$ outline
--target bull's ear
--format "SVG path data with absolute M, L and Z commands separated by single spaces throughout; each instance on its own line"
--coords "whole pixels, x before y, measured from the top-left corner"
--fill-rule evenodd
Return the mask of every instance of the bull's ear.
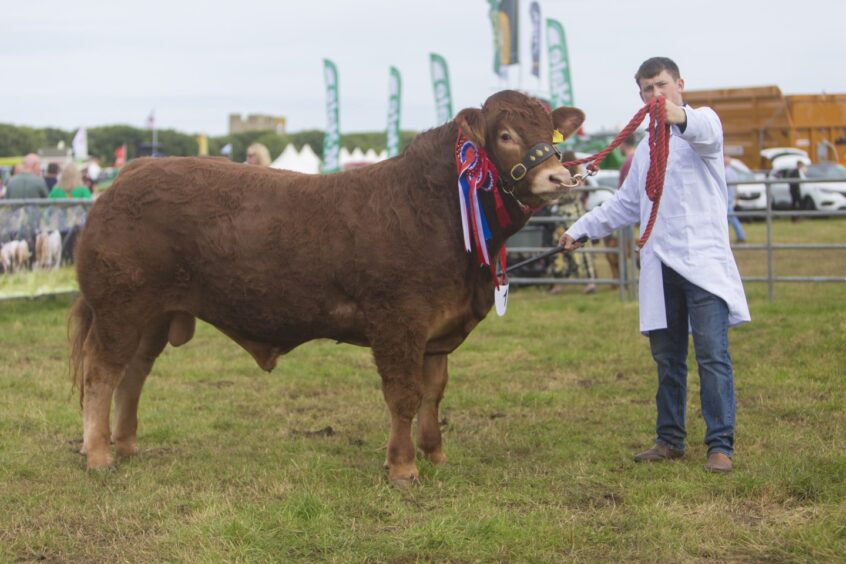
M 553 122 L 557 130 L 560 131 L 565 139 L 578 129 L 584 121 L 585 115 L 580 109 L 569 107 L 561 107 L 553 111 Z
M 454 119 L 466 136 L 480 147 L 484 147 L 485 143 L 485 137 L 486 129 L 484 116 L 481 110 L 472 108 L 467 108 L 460 111 Z

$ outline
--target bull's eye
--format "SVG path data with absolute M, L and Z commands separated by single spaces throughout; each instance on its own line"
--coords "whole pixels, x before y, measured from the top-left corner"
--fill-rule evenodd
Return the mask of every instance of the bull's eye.
M 504 142 L 507 142 L 512 140 L 512 139 L 511 135 L 507 132 L 502 132 L 500 135 L 500 140 Z

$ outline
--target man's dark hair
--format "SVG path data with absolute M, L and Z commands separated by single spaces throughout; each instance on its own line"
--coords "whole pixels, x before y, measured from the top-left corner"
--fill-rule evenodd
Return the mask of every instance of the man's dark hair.
M 47 173 L 53 175 L 57 175 L 60 171 L 59 165 L 54 162 L 52 162 L 48 164 L 47 169 Z
M 634 134 L 631 134 L 625 138 L 622 143 L 624 145 L 631 147 L 636 147 L 637 143 L 636 139 Z
M 639 68 L 635 76 L 636 83 L 640 86 L 640 80 L 652 78 L 659 74 L 664 70 L 668 71 L 674 80 L 680 79 L 680 72 L 676 63 L 667 57 L 653 57 L 643 62 Z

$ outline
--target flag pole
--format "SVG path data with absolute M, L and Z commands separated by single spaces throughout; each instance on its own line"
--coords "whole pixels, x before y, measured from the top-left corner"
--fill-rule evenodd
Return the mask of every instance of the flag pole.
M 152 131 L 152 136 L 151 157 L 154 157 L 157 150 L 157 129 L 155 117 L 155 108 L 153 108 L 148 119 L 148 125 Z

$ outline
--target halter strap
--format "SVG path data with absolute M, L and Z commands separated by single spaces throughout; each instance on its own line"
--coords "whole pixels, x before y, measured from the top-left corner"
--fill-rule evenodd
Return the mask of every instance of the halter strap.
M 509 176 L 513 181 L 517 182 L 523 179 L 527 175 L 528 171 L 553 157 L 561 157 L 560 151 L 553 145 L 548 143 L 538 143 L 530 148 L 522 160 L 511 168 Z

